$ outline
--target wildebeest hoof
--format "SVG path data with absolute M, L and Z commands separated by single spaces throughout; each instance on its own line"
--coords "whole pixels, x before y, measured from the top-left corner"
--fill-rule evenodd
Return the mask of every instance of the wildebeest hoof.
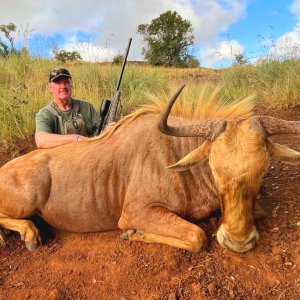
M 5 235 L 3 231 L 0 229 L 0 247 L 5 247 L 6 245 L 5 239 Z
M 123 232 L 120 236 L 121 239 L 125 240 L 129 240 L 129 238 L 127 232 Z
M 135 230 L 128 230 L 124 232 L 120 235 L 120 237 L 121 239 L 126 240 L 130 240 L 130 236 L 131 236 L 137 231 Z
M 29 251 L 33 251 L 34 250 L 38 247 L 38 243 L 33 243 L 25 242 L 26 247 Z
M 140 230 L 136 230 L 135 234 L 136 233 L 138 235 L 142 236 L 144 233 L 144 231 Z

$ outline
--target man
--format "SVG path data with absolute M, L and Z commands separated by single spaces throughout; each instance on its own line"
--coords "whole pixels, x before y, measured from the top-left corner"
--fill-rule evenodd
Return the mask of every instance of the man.
M 53 95 L 53 100 L 36 114 L 36 126 L 35 141 L 38 148 L 49 148 L 58 146 L 69 143 L 76 142 L 86 139 L 92 134 L 94 124 L 99 120 L 99 114 L 89 102 L 78 100 L 72 98 L 72 77 L 69 71 L 63 68 L 56 68 L 50 71 L 48 88 Z M 106 127 L 112 127 L 112 123 Z

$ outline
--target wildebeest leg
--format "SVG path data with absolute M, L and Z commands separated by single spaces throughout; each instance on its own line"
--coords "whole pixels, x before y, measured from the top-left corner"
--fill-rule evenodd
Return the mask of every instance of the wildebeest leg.
M 254 211 L 254 219 L 262 219 L 267 217 L 267 215 L 263 208 L 262 207 L 258 202 L 258 201 L 255 202 Z
M 254 211 L 254 217 L 255 223 L 259 229 L 265 230 L 271 227 L 272 225 L 271 221 L 266 217 L 268 217 L 267 214 L 258 201 L 255 202 Z
M 181 218 L 172 212 L 164 208 L 156 208 L 149 208 L 143 215 L 140 214 L 137 220 L 130 219 L 129 224 L 126 224 L 126 217 L 121 216 L 119 223 L 119 228 L 125 230 L 131 227 L 138 230 L 128 230 L 120 237 L 136 241 L 141 241 L 149 243 L 160 243 L 194 252 L 198 252 L 206 247 L 207 241 L 205 232 L 199 227 Z
M 31 251 L 37 248 L 38 244 L 41 243 L 41 238 L 38 230 L 35 226 L 32 221 L 28 220 L 21 220 L 9 218 L 0 218 L 0 226 L 7 229 L 19 232 L 21 236 L 21 239 L 25 241 L 26 246 L 29 251 Z

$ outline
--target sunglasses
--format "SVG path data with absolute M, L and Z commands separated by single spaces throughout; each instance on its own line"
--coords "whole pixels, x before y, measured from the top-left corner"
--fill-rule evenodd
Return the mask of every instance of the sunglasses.
M 51 82 L 60 76 L 65 76 L 69 78 L 72 78 L 70 73 L 67 69 L 61 68 L 57 69 L 53 69 L 50 73 L 49 78 L 49 82 Z
M 51 71 L 50 76 L 54 77 L 59 75 L 63 75 L 70 76 L 70 74 L 68 70 L 66 69 L 56 69 L 58 70 L 53 70 Z

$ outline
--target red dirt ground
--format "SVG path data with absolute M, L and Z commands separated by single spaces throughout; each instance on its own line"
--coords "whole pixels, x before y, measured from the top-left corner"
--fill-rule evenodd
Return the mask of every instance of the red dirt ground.
M 234 253 L 221 247 L 213 236 L 217 232 L 219 215 L 216 215 L 198 224 L 206 231 L 209 239 L 208 248 L 203 252 L 196 254 L 162 245 L 124 241 L 119 238 L 120 231 L 85 234 L 73 234 L 58 232 L 43 245 L 33 252 L 27 251 L 18 234 L 12 232 L 7 238 L 7 247 L 0 250 L 0 299 L 120 299 L 124 300 L 139 299 L 264 299 L 300 299 L 300 173 L 299 166 L 291 166 L 273 160 L 263 182 L 260 202 L 270 217 L 258 227 L 260 239 L 255 250 L 242 254 Z M 32 141 L 22 142 L 8 153 L 0 151 L 0 165 L 16 156 L 23 154 L 34 148 Z M 263 109 L 257 110 L 262 113 L 290 120 L 300 120 L 300 107 L 278 111 Z M 273 141 L 282 143 L 300 152 L 300 135 L 274 136 Z

